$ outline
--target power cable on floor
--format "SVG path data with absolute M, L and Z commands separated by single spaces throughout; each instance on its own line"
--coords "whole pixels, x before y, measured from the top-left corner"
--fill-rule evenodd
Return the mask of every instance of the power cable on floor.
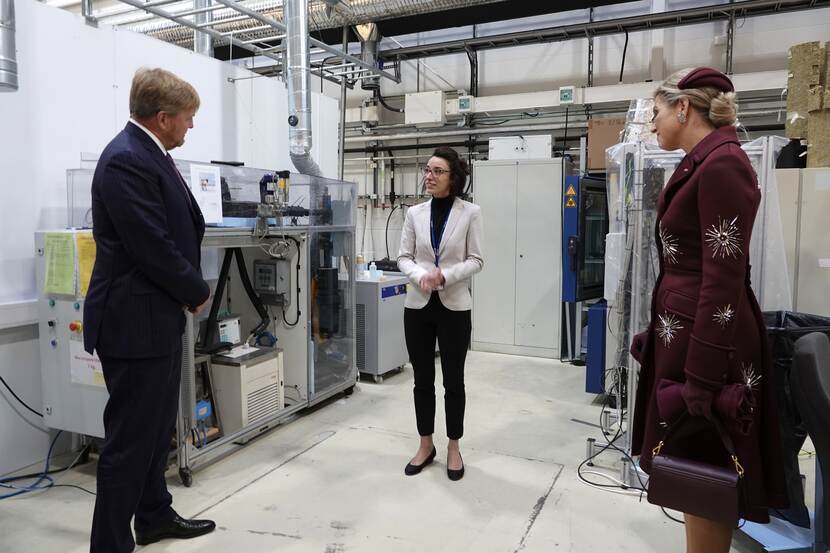
M 50 444 L 45 463 L 44 471 L 37 473 L 12 476 L 0 479 L 0 488 L 6 488 L 14 491 L 0 496 L 0 500 L 9 498 L 36 491 L 43 491 L 51 488 L 60 487 L 65 487 L 78 489 L 88 494 L 95 496 L 97 494 L 80 486 L 69 484 L 59 484 L 49 475 L 57 473 L 68 471 L 77 464 L 80 459 L 86 454 L 91 447 L 91 444 L 84 447 L 70 464 L 63 468 L 50 470 L 51 458 L 54 447 L 58 439 L 63 431 L 58 431 Z M 18 486 L 11 483 L 30 479 L 36 479 L 32 484 Z
M 8 384 L 2 376 L 0 376 L 0 381 L 16 400 L 23 406 L 31 412 L 40 417 L 43 417 L 42 413 L 38 412 L 21 399 Z

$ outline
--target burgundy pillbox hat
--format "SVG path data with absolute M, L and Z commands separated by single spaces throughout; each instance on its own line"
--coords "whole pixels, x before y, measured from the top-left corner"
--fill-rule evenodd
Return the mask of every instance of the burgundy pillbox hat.
M 709 87 L 713 87 L 724 92 L 734 92 L 734 85 L 728 77 L 719 71 L 706 67 L 701 67 L 693 70 L 678 83 L 678 89 L 683 90 L 695 88 Z

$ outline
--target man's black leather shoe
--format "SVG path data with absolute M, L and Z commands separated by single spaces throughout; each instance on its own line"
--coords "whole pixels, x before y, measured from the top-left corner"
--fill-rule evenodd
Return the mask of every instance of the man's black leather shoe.
M 435 446 L 430 454 L 424 462 L 418 465 L 408 463 L 405 468 L 405 474 L 409 476 L 418 474 L 427 466 L 432 463 L 436 455 L 437 451 L 436 451 Z
M 155 527 L 142 531 L 135 530 L 136 538 L 135 540 L 137 545 L 148 545 L 167 538 L 180 539 L 187 539 L 197 537 L 212 532 L 216 526 L 214 521 L 208 520 L 184 519 L 175 513 L 173 518 Z

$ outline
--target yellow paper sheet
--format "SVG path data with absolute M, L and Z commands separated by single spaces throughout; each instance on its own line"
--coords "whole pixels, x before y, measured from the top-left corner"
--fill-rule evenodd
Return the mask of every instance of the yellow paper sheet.
M 73 235 L 68 233 L 48 233 L 45 238 L 45 254 L 46 270 L 44 290 L 46 294 L 67 295 L 75 296 L 75 252 Z
M 93 236 L 91 232 L 85 232 L 76 234 L 76 243 L 78 262 L 78 286 L 80 298 L 85 298 L 87 294 L 96 256 L 96 245 Z

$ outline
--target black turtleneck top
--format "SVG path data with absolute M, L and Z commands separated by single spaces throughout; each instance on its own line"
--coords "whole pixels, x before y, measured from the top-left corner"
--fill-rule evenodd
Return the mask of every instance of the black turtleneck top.
M 440 243 L 442 232 L 455 198 L 451 195 L 443 198 L 432 198 L 431 207 L 431 220 L 434 227 L 437 240 Z

